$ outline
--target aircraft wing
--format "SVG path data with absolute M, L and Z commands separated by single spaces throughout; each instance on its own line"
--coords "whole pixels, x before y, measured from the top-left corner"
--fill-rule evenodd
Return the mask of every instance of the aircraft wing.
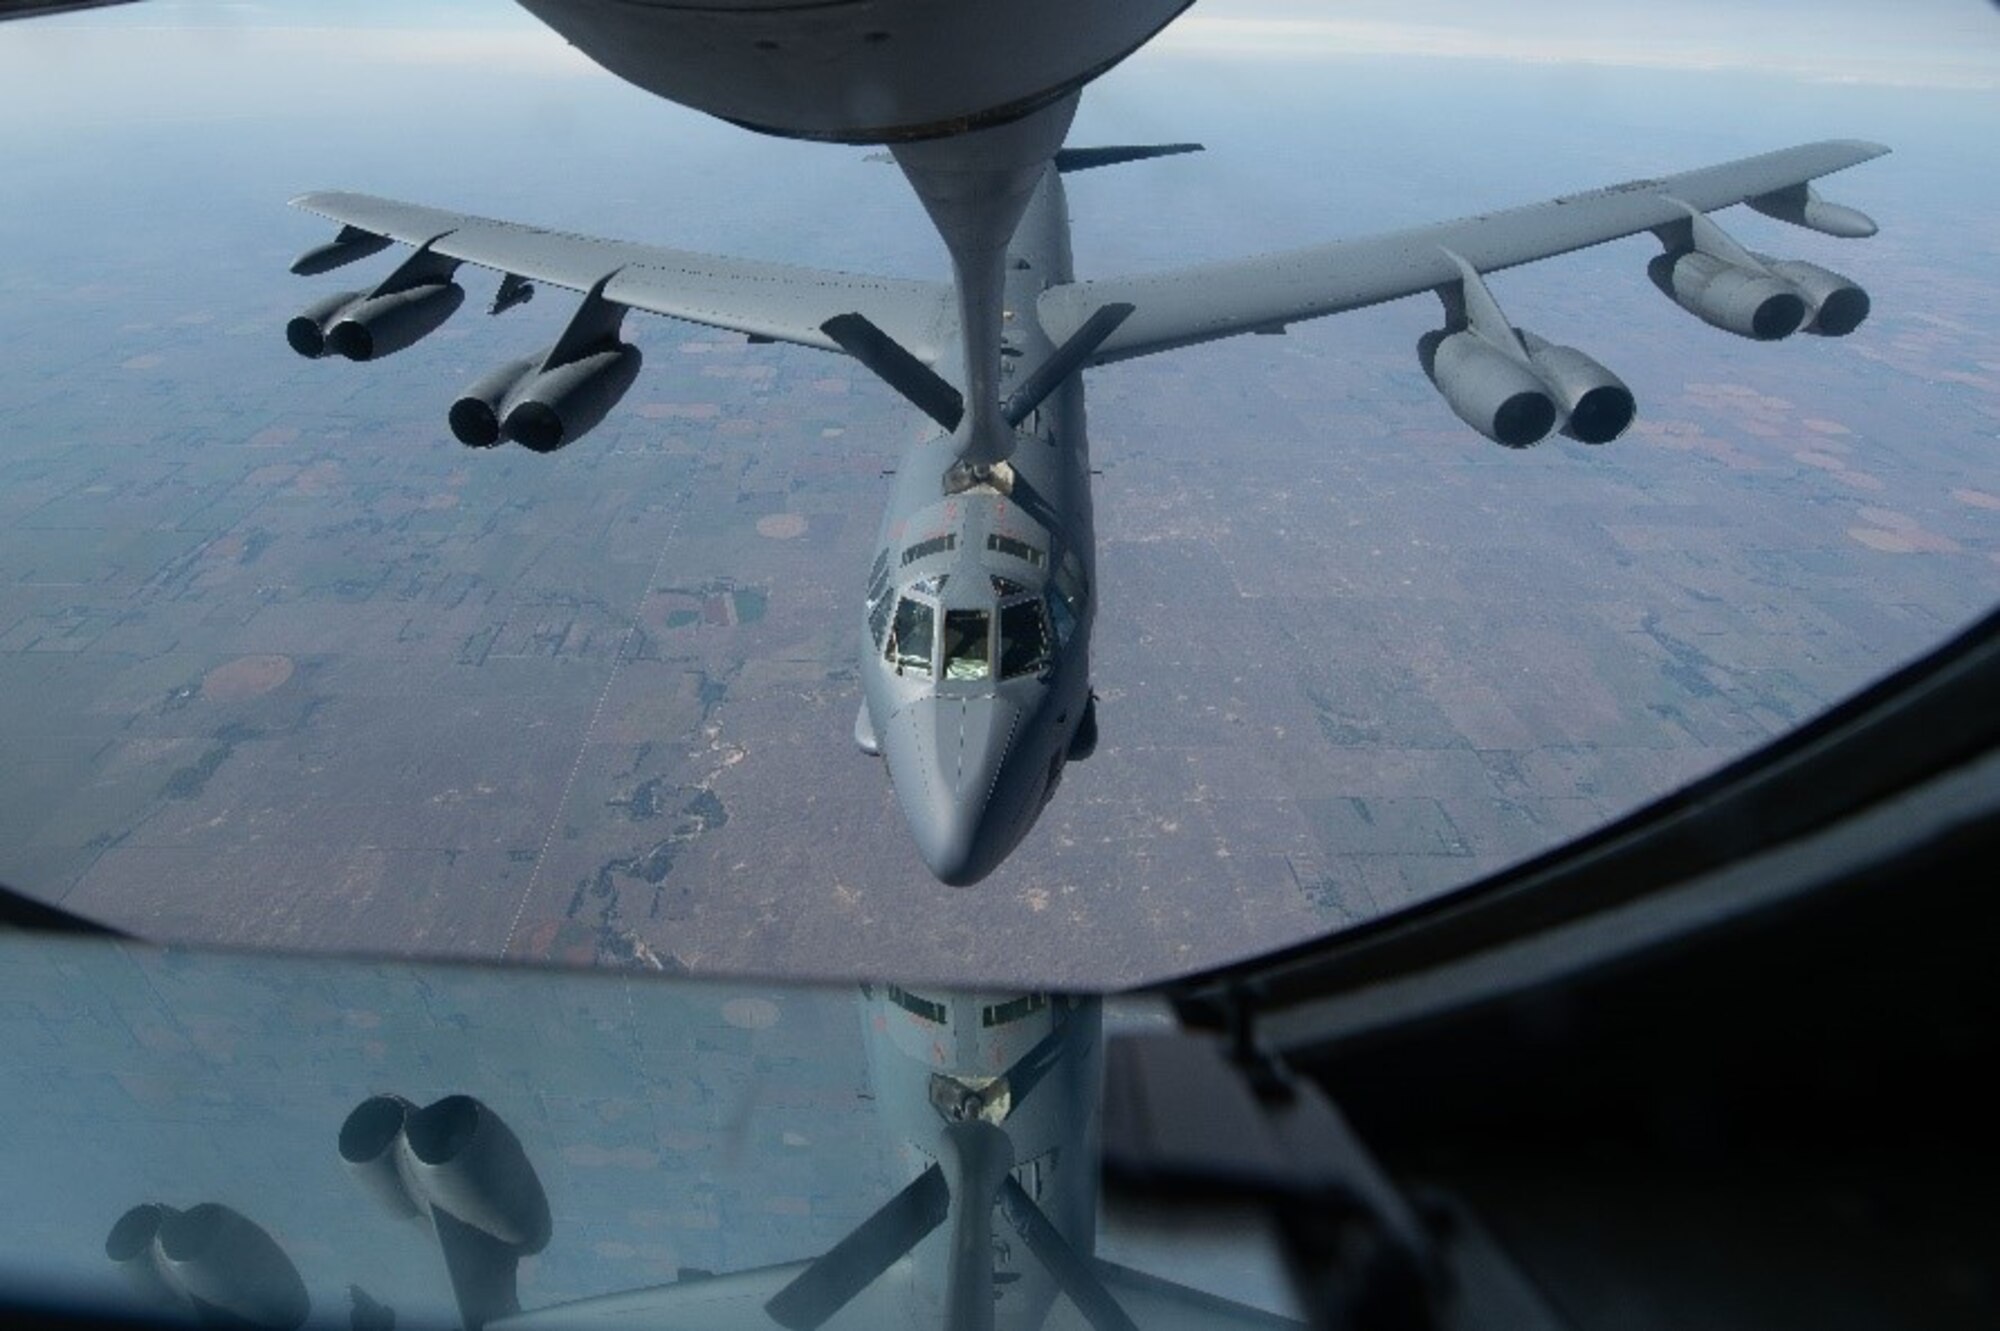
M 602 298 L 618 305 L 763 338 L 836 351 L 840 349 L 820 325 L 841 314 L 860 313 L 924 361 L 935 361 L 949 331 L 956 306 L 948 284 L 867 276 L 716 256 L 560 232 L 347 192 L 314 192 L 291 199 L 292 204 L 369 235 L 429 248 L 440 255 L 547 285 L 586 293 L 608 276 Z
M 1453 253 L 1482 275 L 1688 220 L 1688 207 L 1706 213 L 1748 201 L 1768 214 L 1840 235 L 1866 235 L 1874 228 L 1865 218 L 1811 197 L 1806 182 L 1880 156 L 1889 149 L 1866 141 L 1838 140 L 1804 145 L 1663 178 L 1637 180 L 1500 212 L 1331 244 L 1156 273 L 1053 286 L 1039 297 L 1038 313 L 1051 338 L 1060 344 L 1107 304 L 1130 303 L 1135 309 L 1098 348 L 1090 364 L 1103 364 L 1249 332 L 1278 332 L 1291 323 L 1369 306 L 1457 283 L 1462 275 Z

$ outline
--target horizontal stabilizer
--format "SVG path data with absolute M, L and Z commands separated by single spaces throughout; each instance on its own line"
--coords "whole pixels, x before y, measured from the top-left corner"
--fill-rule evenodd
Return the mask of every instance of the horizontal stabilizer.
M 1202 151 L 1204 146 L 1195 142 L 1153 145 L 1120 145 L 1080 148 L 1063 148 L 1057 152 L 1054 161 L 1058 172 L 1068 173 L 1135 161 Z
M 956 429 L 964 411 L 962 395 L 920 359 L 860 313 L 849 312 L 824 321 L 820 330 L 831 340 L 948 431 Z

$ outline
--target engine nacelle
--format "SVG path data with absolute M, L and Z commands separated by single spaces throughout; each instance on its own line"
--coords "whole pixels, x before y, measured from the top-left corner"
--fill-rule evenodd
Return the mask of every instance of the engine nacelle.
M 340 1156 L 360 1183 L 395 1217 L 409 1217 L 441 1209 L 518 1256 L 541 1251 L 551 1235 L 551 1216 L 544 1190 L 517 1137 L 492 1110 L 473 1097 L 450 1096 L 420 1110 L 399 1096 L 379 1095 L 362 1102 L 346 1119 L 339 1134 Z
M 631 387 L 641 369 L 642 357 L 638 347 L 622 342 L 539 373 L 506 401 L 500 427 L 504 436 L 536 452 L 549 453 L 566 446 L 597 425 Z
M 1618 438 L 1629 427 L 1636 414 L 1636 398 L 1622 380 L 1605 366 L 1575 348 L 1553 344 L 1526 330 L 1516 329 L 1538 377 L 1552 390 L 1566 417 L 1561 433 L 1586 444 L 1603 444 Z
M 1555 425 L 1560 409 L 1550 390 L 1529 367 L 1498 349 L 1474 332 L 1435 330 L 1422 336 L 1417 347 L 1424 371 L 1456 414 L 1481 435 L 1511 448 L 1523 448 L 1542 440 Z
M 545 1193 L 517 1137 L 498 1115 L 473 1097 L 449 1096 L 409 1116 L 404 1127 L 409 1183 L 428 1201 L 521 1253 L 536 1253 L 546 1246 L 551 1233 L 551 1217 Z
M 1759 254 L 1757 258 L 1768 266 L 1774 274 L 1796 289 L 1806 302 L 1808 313 L 1802 331 L 1819 336 L 1840 337 L 1851 333 L 1863 323 L 1870 313 L 1871 301 L 1865 290 L 1845 276 L 1806 261 L 1775 259 Z
M 458 309 L 464 298 L 464 289 L 455 282 L 447 280 L 368 297 L 340 313 L 325 333 L 325 348 L 358 362 L 372 360 L 406 348 L 439 327 Z
M 194 1310 L 199 1321 L 291 1331 L 304 1323 L 310 1311 L 308 1294 L 296 1268 L 268 1232 L 232 1209 L 206 1202 L 183 1211 L 153 1203 L 135 1207 L 114 1223 L 104 1251 L 158 1305 Z
M 469 447 L 490 448 L 500 443 L 502 438 L 501 423 L 510 399 L 533 375 L 540 358 L 523 358 L 505 364 L 475 382 L 450 408 L 448 420 L 454 436 Z
M 300 355 L 309 359 L 316 359 L 328 354 L 326 335 L 328 327 L 352 306 L 363 300 L 365 292 L 347 291 L 334 294 L 312 304 L 288 322 L 286 329 L 287 343 Z
M 1806 299 L 1784 280 L 1697 250 L 1687 250 L 1657 255 L 1648 265 L 1648 276 L 1669 298 L 1710 325 L 1758 341 L 1776 341 L 1788 336 L 1800 327 L 1807 315 Z

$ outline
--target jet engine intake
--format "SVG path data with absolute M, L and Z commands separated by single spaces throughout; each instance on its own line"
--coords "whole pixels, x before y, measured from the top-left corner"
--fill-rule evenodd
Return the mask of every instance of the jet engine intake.
M 1525 448 L 1542 440 L 1556 424 L 1560 408 L 1550 390 L 1531 369 L 1470 330 L 1452 331 L 1441 329 L 1424 334 L 1417 347 L 1424 371 L 1456 414 L 1481 435 L 1510 448 Z
M 1620 437 L 1636 415 L 1636 401 L 1630 389 L 1608 368 L 1575 348 L 1552 344 L 1529 331 L 1516 329 L 1537 376 L 1552 390 L 1567 419 L 1560 433 L 1587 444 L 1603 444 Z
M 199 1322 L 291 1331 L 304 1323 L 310 1311 L 308 1294 L 296 1268 L 270 1234 L 238 1212 L 216 1203 L 203 1203 L 183 1211 L 153 1203 L 129 1209 L 114 1225 L 105 1243 L 106 1254 L 158 1305 L 194 1311 Z
M 346 1118 L 339 1132 L 338 1146 L 340 1157 L 356 1180 L 395 1218 L 405 1219 L 421 1215 L 425 1204 L 412 1194 L 399 1166 L 400 1145 L 406 1120 L 415 1112 L 415 1105 L 398 1095 L 376 1095 L 364 1101 Z
M 1758 341 L 1779 341 L 1797 330 L 1807 318 L 1807 300 L 1784 279 L 1693 249 L 1657 255 L 1648 265 L 1648 276 L 1670 299 L 1712 326 Z
M 505 401 L 500 430 L 505 437 L 539 453 L 555 452 L 596 426 L 631 387 L 641 369 L 642 356 L 637 346 L 619 341 L 604 349 L 542 371 Z
M 461 306 L 465 292 L 455 281 L 445 280 L 371 296 L 342 311 L 324 333 L 325 348 L 358 362 L 369 361 L 406 348 L 439 327 Z
M 1757 258 L 1766 264 L 1774 274 L 1795 288 L 1804 299 L 1809 313 L 1801 331 L 1818 336 L 1841 337 L 1851 333 L 1865 321 L 1871 309 L 1871 301 L 1865 290 L 1845 276 L 1806 261 L 1775 259 L 1759 254 Z
M 358 291 L 347 291 L 334 294 L 312 304 L 288 322 L 286 329 L 287 343 L 300 355 L 312 360 L 322 357 L 329 351 L 326 339 L 327 330 L 345 311 L 362 300 L 365 293 Z
M 450 408 L 448 420 L 454 436 L 469 447 L 488 448 L 498 445 L 502 440 L 501 423 L 511 396 L 532 377 L 540 358 L 531 357 L 508 362 L 475 382 Z

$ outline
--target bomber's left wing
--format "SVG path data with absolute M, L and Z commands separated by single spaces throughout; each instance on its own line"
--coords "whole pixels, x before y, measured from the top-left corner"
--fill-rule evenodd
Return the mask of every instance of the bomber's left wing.
M 613 304 L 769 339 L 836 351 L 842 349 L 820 326 L 840 314 L 860 313 L 924 361 L 935 360 L 949 333 L 954 303 L 948 284 L 885 278 L 717 256 L 549 230 L 354 193 L 316 192 L 297 196 L 291 204 L 343 224 L 339 238 L 302 257 L 295 271 L 318 272 L 381 248 L 383 239 L 416 246 L 444 260 L 466 262 L 522 280 L 588 293 L 602 283 L 601 298 Z
M 1741 203 L 1779 219 L 1838 236 L 1866 236 L 1876 229 L 1866 216 L 1818 198 L 1808 182 L 1887 153 L 1879 144 L 1842 140 L 1809 144 L 1663 178 L 1639 180 L 1457 221 L 1275 254 L 1151 274 L 1094 280 L 1052 287 L 1041 295 L 1037 311 L 1050 336 L 1060 343 L 1106 303 L 1130 303 L 1135 310 L 1099 347 L 1091 363 L 1101 364 L 1244 333 L 1281 331 L 1288 324 L 1460 284 L 1466 267 L 1481 275 L 1647 231 L 1657 232 L 1670 250 L 1696 251 L 1750 276 L 1772 276 L 1772 264 L 1720 238 L 1705 214 Z M 1675 298 L 1714 323 L 1736 317 L 1721 293 L 1692 291 L 1698 273 L 1679 274 Z

